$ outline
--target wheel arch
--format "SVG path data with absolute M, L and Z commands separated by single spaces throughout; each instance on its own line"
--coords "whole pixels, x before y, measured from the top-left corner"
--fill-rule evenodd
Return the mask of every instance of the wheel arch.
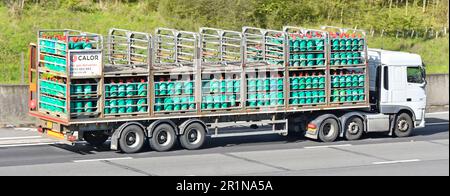
M 207 127 L 206 122 L 205 124 L 202 120 L 198 119 L 189 119 L 182 123 L 179 127 L 179 133 L 177 134 L 182 135 L 183 135 L 185 131 L 186 128 L 190 125 L 194 123 L 198 123 L 202 125 L 208 135 L 209 131 Z
M 118 150 L 119 148 L 118 140 L 119 140 L 122 133 L 125 128 L 129 126 L 134 125 L 141 127 L 143 131 L 145 136 L 147 136 L 146 130 L 145 126 L 138 122 L 126 122 L 119 126 L 114 132 L 111 137 L 111 144 L 110 149 L 114 150 Z
M 312 139 L 318 139 L 320 126 L 322 125 L 323 121 L 325 121 L 327 119 L 331 118 L 337 121 L 338 124 L 339 134 L 341 131 L 341 126 L 339 126 L 341 124 L 340 120 L 336 115 L 332 114 L 323 114 L 316 117 L 312 120 L 308 122 L 308 125 L 311 124 L 311 123 L 316 125 L 317 127 L 316 131 L 313 134 L 308 131 L 306 132 L 305 136 Z

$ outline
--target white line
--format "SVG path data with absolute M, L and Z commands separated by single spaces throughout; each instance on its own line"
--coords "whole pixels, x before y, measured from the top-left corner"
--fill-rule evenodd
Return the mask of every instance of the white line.
M 426 126 L 442 125 L 447 125 L 450 123 L 448 122 L 442 122 L 440 123 L 427 123 Z
M 15 130 L 22 131 L 29 131 L 34 132 L 38 130 L 35 128 L 14 128 Z
M 340 147 L 345 147 L 352 146 L 352 144 L 342 144 L 344 145 L 340 145 L 324 146 L 318 146 L 304 147 L 304 149 L 314 149 L 325 148 Z
M 0 140 L 17 140 L 24 139 L 28 139 L 43 138 L 40 136 L 25 136 L 23 137 L 8 137 L 0 138 Z
M 418 159 L 412 159 L 410 160 L 402 160 L 394 161 L 378 162 L 374 162 L 371 164 L 377 165 L 386 164 L 390 164 L 403 163 L 418 162 L 422 160 Z
M 430 113 L 426 113 L 426 115 L 430 115 L 431 113 L 431 115 L 436 114 L 446 114 L 450 113 L 447 111 L 445 112 L 438 112 Z
M 4 145 L 0 145 L 0 148 L 15 147 L 19 147 L 34 146 L 50 145 L 53 144 L 61 144 L 58 142 L 47 142 L 43 143 L 39 143 L 25 144 L 20 144 Z
M 72 161 L 76 163 L 89 162 L 105 161 L 123 160 L 129 160 L 134 158 L 130 157 L 123 157 L 121 158 L 114 158 L 100 159 L 96 159 L 82 160 L 78 160 Z

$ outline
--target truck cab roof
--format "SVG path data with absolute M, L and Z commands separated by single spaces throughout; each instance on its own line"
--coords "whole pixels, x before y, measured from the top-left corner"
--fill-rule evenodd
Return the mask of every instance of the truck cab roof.
M 405 52 L 390 51 L 386 50 L 378 49 L 368 49 L 368 54 L 370 62 L 371 61 L 377 61 L 377 63 L 392 66 L 415 66 L 422 65 L 422 60 L 421 56 L 416 54 Z

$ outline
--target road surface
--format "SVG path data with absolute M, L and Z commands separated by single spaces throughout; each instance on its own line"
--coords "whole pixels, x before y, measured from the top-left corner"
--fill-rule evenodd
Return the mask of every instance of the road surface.
M 301 175 L 439 175 L 449 176 L 449 125 L 448 113 L 427 114 L 427 127 L 415 131 L 413 136 L 408 138 L 393 138 L 380 134 L 370 134 L 365 136 L 363 140 L 350 142 L 343 140 L 330 144 L 326 144 L 293 137 L 286 138 L 277 135 L 214 139 L 209 141 L 203 149 L 194 151 L 183 150 L 179 147 L 171 152 L 158 153 L 147 149 L 142 153 L 129 155 L 107 150 L 107 146 L 99 148 L 93 148 L 85 144 L 70 146 L 56 143 L 52 140 L 40 137 L 34 129 L 0 129 L 0 176 L 7 175 L 143 175 L 151 176 L 170 175 L 208 175 L 212 176 L 235 175 L 268 175 L 272 176 Z

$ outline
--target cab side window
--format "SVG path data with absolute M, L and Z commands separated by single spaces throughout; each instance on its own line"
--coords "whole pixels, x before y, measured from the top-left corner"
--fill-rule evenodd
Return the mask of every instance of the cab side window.
M 408 67 L 407 70 L 407 79 L 408 83 L 413 83 L 420 84 L 424 83 L 424 80 L 422 71 L 423 70 L 418 67 Z

